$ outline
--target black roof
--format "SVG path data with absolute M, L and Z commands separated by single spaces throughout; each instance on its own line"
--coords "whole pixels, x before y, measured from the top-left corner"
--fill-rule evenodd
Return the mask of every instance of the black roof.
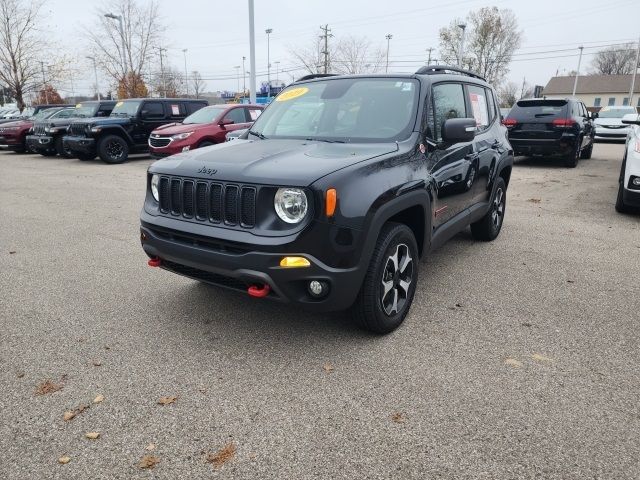
M 185 102 L 194 102 L 207 103 L 209 102 L 205 99 L 179 98 L 161 98 L 148 97 L 144 98 L 130 98 L 119 100 L 118 101 L 126 102 L 131 101 L 147 101 L 145 100 L 155 101 L 178 102 L 178 101 Z

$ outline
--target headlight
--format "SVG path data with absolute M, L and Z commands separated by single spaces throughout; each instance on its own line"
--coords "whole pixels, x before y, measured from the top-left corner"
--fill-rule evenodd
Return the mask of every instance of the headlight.
M 277 214 L 285 223 L 295 224 L 301 222 L 306 215 L 308 209 L 307 198 L 303 190 L 296 188 L 285 187 L 287 188 L 279 188 L 276 193 L 274 199 L 274 206 Z
M 170 138 L 173 140 L 182 140 L 188 138 L 191 134 L 192 136 L 193 132 L 187 132 L 183 133 L 177 134 L 171 136 Z
M 151 191 L 154 198 L 158 203 L 159 201 L 159 190 L 158 192 L 160 178 L 158 174 L 153 174 L 151 180 Z

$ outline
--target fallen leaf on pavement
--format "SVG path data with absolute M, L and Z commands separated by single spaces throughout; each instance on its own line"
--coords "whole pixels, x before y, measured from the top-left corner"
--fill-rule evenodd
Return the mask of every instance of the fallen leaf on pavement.
M 162 397 L 158 400 L 158 404 L 165 406 L 174 403 L 177 399 L 179 397 L 175 396 L 164 396 L 166 397 Z
M 65 421 L 69 421 L 73 419 L 76 415 L 76 412 L 74 411 L 66 411 L 63 416 L 63 420 Z
M 85 436 L 86 438 L 94 440 L 99 438 L 100 437 L 100 433 L 98 432 L 89 432 L 85 434 Z
M 104 396 L 100 394 L 98 395 L 97 395 L 93 401 L 94 404 L 100 403 L 104 400 Z
M 50 380 L 46 380 L 37 386 L 35 393 L 35 395 L 43 395 L 53 393 L 62 389 L 63 385 L 54 383 Z
M 396 423 L 405 423 L 406 419 L 405 415 L 404 414 L 400 412 L 395 412 L 397 413 L 393 413 L 391 416 L 392 421 Z
M 17 378 L 22 378 L 26 375 L 25 374 L 24 372 L 20 372 L 18 373 L 17 374 Z
M 553 359 L 550 358 L 537 353 L 535 353 L 531 355 L 532 359 L 537 360 L 535 361 L 549 362 L 553 362 Z
M 102 363 L 99 361 L 94 361 L 93 360 L 92 365 L 98 367 L 102 366 Z
M 531 327 L 532 325 L 531 323 L 527 322 L 523 322 L 521 325 L 525 327 Z
M 209 453 L 206 458 L 206 462 L 213 464 L 215 468 L 220 468 L 224 464 L 229 461 L 234 457 L 236 452 L 236 446 L 232 441 L 219 451 L 215 453 Z
M 328 373 L 330 373 L 335 370 L 331 363 L 325 363 L 323 366 L 324 371 Z
M 522 363 L 519 361 L 515 359 L 511 358 L 507 358 L 504 363 L 507 365 L 512 366 L 510 367 L 518 368 L 522 367 Z
M 71 458 L 67 456 L 63 456 L 59 458 L 58 461 L 61 464 L 66 464 L 70 462 Z
M 536 204 L 541 202 L 541 199 L 539 198 L 531 198 L 526 201 L 528 202 L 533 203 L 537 203 Z
M 9 254 L 14 254 L 17 252 L 15 251 L 9 251 Z
M 153 451 L 156 447 L 154 443 L 151 443 L 144 448 L 148 451 Z
M 142 469 L 153 469 L 160 461 L 161 460 L 157 457 L 152 455 L 144 455 L 138 464 L 138 467 Z

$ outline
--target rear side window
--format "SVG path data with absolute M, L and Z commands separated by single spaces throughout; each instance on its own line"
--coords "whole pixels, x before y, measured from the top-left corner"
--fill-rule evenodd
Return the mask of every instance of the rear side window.
M 430 131 L 434 132 L 433 137 L 436 141 L 442 141 L 442 125 L 447 119 L 456 118 L 465 118 L 467 117 L 463 85 L 458 83 L 449 83 L 447 84 L 438 84 L 433 87 L 432 103 L 432 107 L 428 116 L 428 124 L 427 135 L 431 136 Z
M 193 113 L 206 106 L 206 104 L 197 102 L 189 102 L 187 103 L 186 104 L 186 110 L 188 115 L 192 114 Z
M 144 104 L 142 109 L 144 117 L 149 118 L 164 118 L 164 111 L 163 104 L 159 102 L 148 102 Z
M 489 111 L 485 89 L 481 87 L 468 85 L 469 96 L 472 113 L 476 121 L 476 124 L 480 130 L 485 129 L 490 123 Z
M 247 121 L 245 115 L 245 108 L 234 108 L 228 112 L 225 116 L 225 120 L 230 120 L 237 124 L 246 123 Z
M 262 110 L 258 109 L 248 109 L 249 117 L 251 122 L 255 121 L 262 112 Z
M 522 119 L 527 119 L 548 117 L 561 116 L 565 114 L 567 105 L 567 100 L 541 100 L 539 101 L 518 101 L 509 114 L 509 118 Z
M 493 122 L 497 115 L 497 107 L 495 103 L 495 98 L 492 91 L 489 89 L 485 89 L 486 92 L 489 111 L 489 123 Z

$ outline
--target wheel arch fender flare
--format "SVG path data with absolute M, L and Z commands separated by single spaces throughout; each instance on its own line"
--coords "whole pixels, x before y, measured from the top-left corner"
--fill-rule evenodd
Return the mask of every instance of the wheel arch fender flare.
M 134 144 L 133 140 L 129 133 L 120 125 L 114 125 L 110 126 L 102 127 L 99 137 L 95 140 L 99 141 L 107 135 L 117 135 L 122 137 L 127 142 L 130 147 Z

